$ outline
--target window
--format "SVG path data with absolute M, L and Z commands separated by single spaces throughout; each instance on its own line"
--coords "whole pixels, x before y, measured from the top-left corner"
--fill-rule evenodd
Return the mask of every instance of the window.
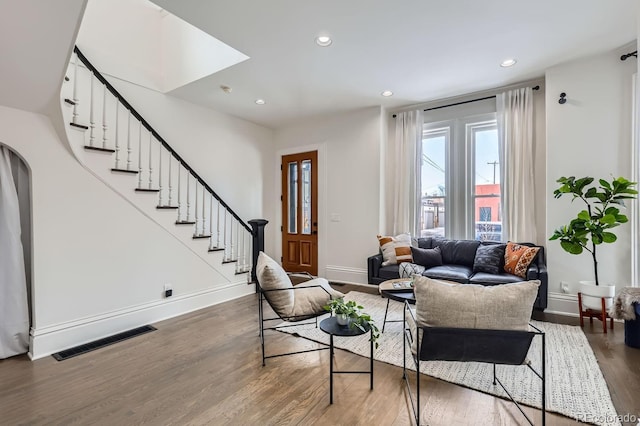
M 441 121 L 428 121 L 426 116 L 423 131 L 421 173 L 420 177 L 421 191 L 421 204 L 418 216 L 420 236 L 437 236 L 483 240 L 501 241 L 502 233 L 500 197 L 500 168 L 497 126 L 494 103 L 492 113 L 465 115 Z
M 446 150 L 449 143 L 449 132 L 447 128 L 441 128 L 425 133 L 422 144 L 421 188 L 422 192 L 421 203 L 421 210 L 418 217 L 421 236 L 445 236 L 445 230 L 446 178 Z

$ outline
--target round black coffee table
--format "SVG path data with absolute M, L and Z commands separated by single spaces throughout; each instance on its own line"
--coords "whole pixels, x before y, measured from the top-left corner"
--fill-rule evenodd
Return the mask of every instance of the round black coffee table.
M 387 320 L 388 309 L 390 300 L 398 301 L 404 304 L 405 301 L 411 304 L 415 304 L 415 296 L 412 285 L 411 279 L 407 278 L 400 278 L 385 281 L 379 284 L 379 293 L 383 298 L 387 298 L 387 302 L 382 330 L 383 333 L 387 322 L 402 322 L 403 320 Z
M 370 374 L 370 389 L 373 390 L 373 350 L 374 346 L 372 337 L 373 337 L 371 327 L 367 324 L 364 331 L 356 327 L 338 325 L 336 317 L 332 316 L 321 321 L 319 326 L 322 331 L 330 335 L 330 404 L 333 404 L 333 374 Z M 370 371 L 335 371 L 333 366 L 334 354 L 334 336 L 351 337 L 361 335 L 370 332 Z

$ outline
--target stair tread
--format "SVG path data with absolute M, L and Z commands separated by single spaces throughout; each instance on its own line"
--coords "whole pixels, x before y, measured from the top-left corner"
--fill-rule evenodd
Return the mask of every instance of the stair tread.
M 202 239 L 209 238 L 212 236 L 210 235 L 193 235 L 193 239 Z
M 77 128 L 85 130 L 88 130 L 89 127 L 85 125 L 78 124 L 71 122 L 73 123 L 70 123 L 71 126 Z
M 222 264 L 234 263 L 237 262 L 237 259 L 230 259 L 232 260 L 228 260 L 222 261 Z
M 135 188 L 135 191 L 140 192 L 152 192 L 156 193 L 159 192 L 159 189 L 153 189 L 139 188 Z
M 195 221 L 176 221 L 175 224 L 180 225 L 194 225 L 195 223 Z
M 215 247 L 213 248 L 209 248 L 208 252 L 215 252 L 222 251 L 226 250 L 223 248 Z
M 88 150 L 101 152 L 114 153 L 116 149 L 98 147 L 86 145 L 85 144 L 84 149 Z
M 140 173 L 136 170 L 132 170 L 116 168 L 112 168 L 111 171 L 114 172 L 118 172 L 134 174 Z
M 178 206 L 163 205 L 159 205 L 155 207 L 158 209 L 162 209 L 173 210 L 178 209 Z

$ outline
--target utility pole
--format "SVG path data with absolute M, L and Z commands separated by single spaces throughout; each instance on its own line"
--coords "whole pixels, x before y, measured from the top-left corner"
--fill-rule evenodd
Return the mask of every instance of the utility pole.
M 495 162 L 487 162 L 488 165 L 493 165 L 493 184 L 497 183 L 496 182 L 496 166 L 500 163 L 497 161 L 493 161 Z

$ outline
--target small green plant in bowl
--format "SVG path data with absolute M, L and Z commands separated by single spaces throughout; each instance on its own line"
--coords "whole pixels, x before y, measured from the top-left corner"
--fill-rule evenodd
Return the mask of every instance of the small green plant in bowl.
M 335 315 L 339 324 L 344 326 L 348 325 L 353 328 L 357 328 L 364 332 L 368 331 L 367 326 L 371 328 L 371 340 L 377 349 L 379 344 L 378 344 L 377 340 L 380 336 L 380 332 L 370 315 L 362 311 L 364 310 L 363 306 L 359 305 L 354 301 L 345 301 L 344 298 L 338 298 L 336 299 L 332 299 L 328 304 L 324 306 L 325 310 Z

